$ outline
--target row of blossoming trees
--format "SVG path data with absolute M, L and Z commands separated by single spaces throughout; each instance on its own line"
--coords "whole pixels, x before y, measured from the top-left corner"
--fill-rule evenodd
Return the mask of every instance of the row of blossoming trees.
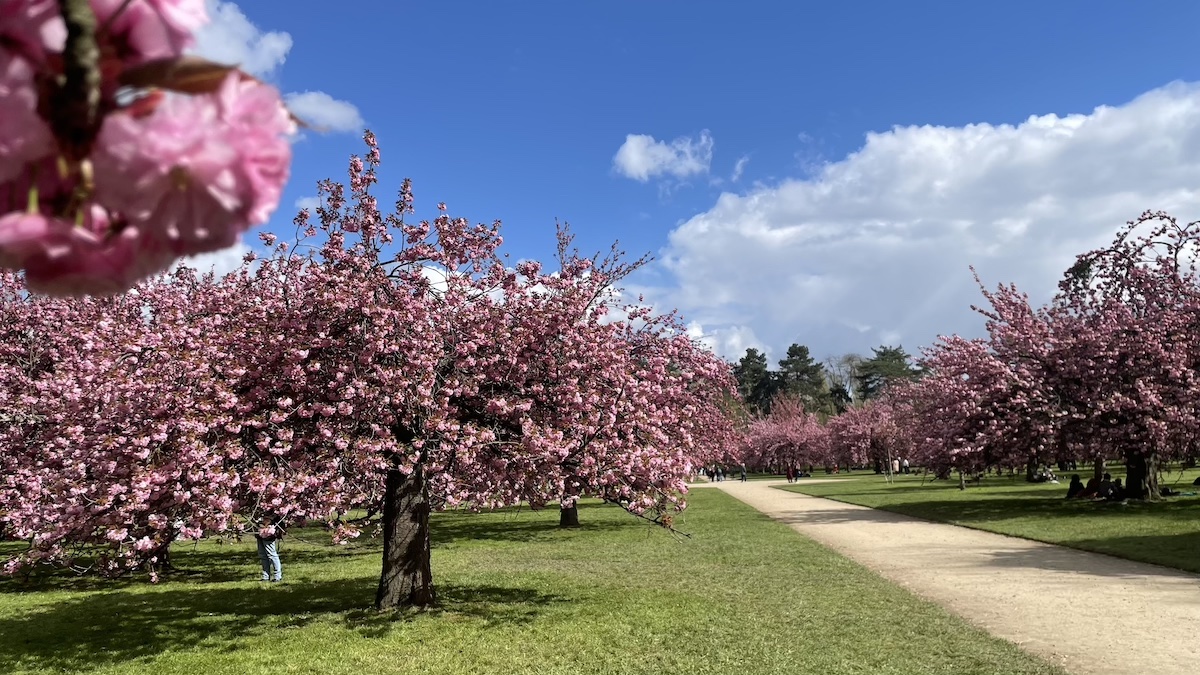
M 689 339 L 676 317 L 618 305 L 613 285 L 641 262 L 624 263 L 618 251 L 604 259 L 583 257 L 572 249 L 569 234 L 560 230 L 558 266 L 551 271 L 532 261 L 506 266 L 497 225 L 475 225 L 446 215 L 411 225 L 412 195 L 406 181 L 393 214 L 383 214 L 371 192 L 380 155 L 368 132 L 368 155 L 351 161 L 348 187 L 326 180 L 314 222 L 306 211 L 298 217 L 298 246 L 263 236 L 273 253 L 221 279 L 186 271 L 150 280 L 127 294 L 104 298 L 50 298 L 28 294 L 17 274 L 0 279 L 0 474 L 0 524 L 3 534 L 30 542 L 27 550 L 6 563 L 7 573 L 51 563 L 85 566 L 106 573 L 163 567 L 172 541 L 308 521 L 328 522 L 342 541 L 370 528 L 382 531 L 385 547 L 377 605 L 428 604 L 435 600 L 429 560 L 431 509 L 562 502 L 566 523 L 579 496 L 596 496 L 665 524 L 682 505 L 692 467 L 720 460 L 736 444 L 727 410 L 734 388 L 728 365 Z
M 1099 473 L 1105 461 L 1119 461 L 1127 467 L 1127 493 L 1136 498 L 1156 498 L 1158 467 L 1163 460 L 1195 459 L 1200 431 L 1200 288 L 1196 274 L 1196 257 L 1200 249 L 1200 223 L 1182 224 L 1164 213 L 1148 212 L 1122 229 L 1111 246 L 1083 254 L 1066 273 L 1052 302 L 1037 309 L 1013 284 L 983 293 L 989 305 L 977 308 L 987 319 L 987 339 L 971 340 L 947 336 L 926 351 L 921 363 L 927 374 L 916 382 L 893 386 L 883 398 L 850 410 L 824 423 L 794 403 L 786 404 L 750 426 L 744 444 L 751 461 L 765 465 L 837 463 L 862 466 L 902 455 L 943 475 L 955 469 L 964 475 L 1000 466 L 1032 467 L 1067 460 L 1093 461 Z
M 742 454 L 749 465 L 779 471 L 786 467 L 831 466 L 851 467 L 874 465 L 879 471 L 894 458 L 914 457 L 913 441 L 905 418 L 898 415 L 904 405 L 891 395 L 849 408 L 833 417 L 824 420 L 820 414 L 808 412 L 797 398 L 784 396 L 776 399 L 769 414 L 749 422 L 742 436 Z

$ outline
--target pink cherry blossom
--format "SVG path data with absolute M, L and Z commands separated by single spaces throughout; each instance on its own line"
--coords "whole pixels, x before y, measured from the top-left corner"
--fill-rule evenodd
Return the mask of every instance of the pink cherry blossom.
M 106 27 L 106 36 L 116 47 L 127 63 L 136 64 L 151 60 L 180 56 L 186 49 L 194 44 L 194 32 L 208 22 L 204 0 L 106 0 L 92 0 L 98 21 Z
M 236 243 L 245 229 L 265 222 L 276 209 L 289 174 L 291 151 L 287 138 L 296 128 L 276 90 L 237 71 L 190 61 L 186 86 L 176 78 L 174 67 L 207 17 L 203 0 L 95 0 L 73 8 L 92 8 L 97 29 L 77 33 L 94 38 L 100 57 L 96 65 L 98 102 L 85 107 L 97 116 L 94 125 L 85 110 L 72 107 L 89 93 L 61 87 L 66 27 L 56 1 L 14 0 L 0 8 L 0 203 L 0 222 L 11 231 L 0 233 L 0 264 L 26 272 L 32 289 L 61 294 L 108 294 L 123 291 L 147 276 L 166 268 L 174 258 L 222 249 Z
M 5 183 L 14 179 L 30 165 L 55 152 L 55 143 L 49 127 L 37 114 L 37 94 L 32 66 L 23 58 L 0 46 L 0 183 Z
M 66 38 L 66 27 L 59 13 L 58 0 L 4 0 L 0 5 L 0 43 L 11 44 L 18 54 L 40 67 L 45 63 L 49 54 L 61 52 Z
M 119 113 L 108 116 L 100 137 L 95 161 L 97 193 L 106 197 L 106 206 L 122 214 L 128 221 L 180 256 L 228 248 L 250 225 L 260 224 L 275 208 L 287 177 L 291 149 L 284 135 L 294 130 L 274 89 L 252 82 L 241 82 L 237 74 L 230 74 L 217 97 L 169 98 L 153 115 L 142 117 Z M 247 129 L 243 124 L 248 106 L 262 106 L 275 113 L 269 118 L 275 126 Z

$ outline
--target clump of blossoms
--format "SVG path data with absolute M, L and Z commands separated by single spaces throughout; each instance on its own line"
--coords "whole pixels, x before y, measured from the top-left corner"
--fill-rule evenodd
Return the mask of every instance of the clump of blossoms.
M 24 271 L 28 289 L 55 295 L 105 295 L 125 291 L 142 279 L 168 268 L 177 258 L 227 248 L 249 227 L 265 222 L 276 207 L 289 174 L 290 148 L 287 138 L 296 128 L 277 91 L 234 68 L 183 55 L 207 18 L 204 0 L 6 0 L 0 4 L 0 267 Z

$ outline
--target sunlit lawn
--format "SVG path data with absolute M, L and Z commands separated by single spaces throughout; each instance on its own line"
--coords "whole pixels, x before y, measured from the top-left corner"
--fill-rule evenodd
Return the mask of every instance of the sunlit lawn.
M 1158 503 L 1117 503 L 1065 500 L 1067 476 L 1060 476 L 1061 484 L 1029 484 L 1022 477 L 987 477 L 980 484 L 969 483 L 966 490 L 959 490 L 957 480 L 930 481 L 914 475 L 898 476 L 892 485 L 879 476 L 865 475 L 856 480 L 831 483 L 800 483 L 785 489 L 919 517 L 1084 549 L 1200 573 L 1200 496 L 1169 497 Z M 1191 484 L 1200 471 L 1175 471 L 1164 475 L 1163 484 L 1186 493 L 1200 490 Z M 1086 481 L 1090 476 L 1090 469 L 1076 472 Z M 1124 475 L 1119 469 L 1113 469 L 1114 477 Z
M 435 611 L 379 614 L 371 610 L 380 552 L 373 542 L 340 549 L 327 545 L 320 531 L 304 531 L 284 542 L 285 581 L 281 584 L 259 584 L 253 544 L 179 546 L 176 563 L 191 573 L 157 584 L 46 578 L 35 591 L 11 581 L 0 583 L 0 671 L 112 673 L 536 673 L 712 673 L 1013 674 L 1061 672 L 1004 642 L 989 637 L 717 491 L 698 490 L 678 526 L 693 538 L 680 541 L 609 506 L 584 505 L 581 530 L 559 531 L 556 511 L 436 515 L 434 569 L 443 604 Z

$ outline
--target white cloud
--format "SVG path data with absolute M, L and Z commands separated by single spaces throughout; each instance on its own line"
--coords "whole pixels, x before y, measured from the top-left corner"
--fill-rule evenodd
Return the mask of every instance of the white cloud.
M 289 33 L 280 31 L 264 31 L 250 21 L 235 3 L 222 0 L 205 0 L 211 22 L 197 32 L 195 53 L 216 62 L 237 65 L 250 74 L 267 79 L 274 78 L 284 63 L 293 45 L 293 39 Z M 360 132 L 365 124 L 357 108 L 351 103 L 335 99 L 321 90 L 286 94 L 287 105 L 299 118 L 321 131 L 344 132 Z
M 746 166 L 750 160 L 749 156 L 743 156 L 737 160 L 737 161 L 730 177 L 730 182 L 738 182 L 743 174 Z
M 287 106 L 297 117 L 318 130 L 325 130 L 337 132 L 358 132 L 363 130 L 366 125 L 358 110 L 353 104 L 335 99 L 321 91 L 307 91 L 302 93 L 291 93 L 286 96 Z
M 1108 243 L 1120 226 L 1146 209 L 1164 209 L 1188 221 L 1200 217 L 1200 84 L 1173 83 L 1117 107 L 1100 107 L 1089 114 L 1033 116 L 1019 125 L 974 124 L 963 127 L 909 126 L 867 135 L 865 146 L 838 162 L 826 162 L 811 176 L 753 188 L 745 194 L 722 194 L 712 208 L 675 228 L 661 257 L 675 284 L 655 291 L 655 301 L 678 307 L 710 335 L 751 336 L 716 343 L 722 354 L 735 359 L 759 338 L 777 356 L 794 340 L 809 345 L 817 357 L 854 351 L 867 354 L 873 345 L 902 343 L 911 353 L 945 333 L 981 335 L 984 321 L 968 307 L 982 300 L 967 267 L 974 263 L 988 287 L 1012 280 L 1039 303 L 1049 300 L 1058 279 L 1077 254 Z
M 697 138 L 681 137 L 669 142 L 655 140 L 653 136 L 629 134 L 613 158 L 614 167 L 622 176 L 643 182 L 655 177 L 665 175 L 681 178 L 708 173 L 712 162 L 713 140 L 708 130 L 703 130 Z
M 211 22 L 197 32 L 196 52 L 204 57 L 217 62 L 240 66 L 244 70 L 258 77 L 272 76 L 278 68 L 282 66 L 293 44 L 291 34 L 276 31 L 264 32 L 252 24 L 235 3 L 218 0 L 207 0 L 206 6 Z
M 295 199 L 294 206 L 297 212 L 306 209 L 308 209 L 310 213 L 315 213 L 317 208 L 321 205 L 321 198 L 318 196 L 306 196 Z
M 712 351 L 735 361 L 751 347 L 762 351 L 765 347 L 750 327 L 738 325 L 724 327 L 714 330 L 707 330 L 700 322 L 692 321 L 687 326 L 687 332 L 688 336 L 698 341 Z
M 231 247 L 217 251 L 184 258 L 176 262 L 173 268 L 184 266 L 194 268 L 201 274 L 212 272 L 219 277 L 223 276 L 241 267 L 244 258 L 251 248 L 244 243 L 240 242 Z

